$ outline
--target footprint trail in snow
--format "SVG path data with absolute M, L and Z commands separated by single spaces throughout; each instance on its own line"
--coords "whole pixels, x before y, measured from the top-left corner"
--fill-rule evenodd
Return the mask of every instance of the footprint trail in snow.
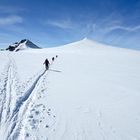
M 41 71 L 40 73 L 34 80 L 28 89 L 24 90 L 26 91 L 21 95 L 20 96 L 18 92 L 22 92 L 18 90 L 21 85 L 19 85 L 20 82 L 18 81 L 16 69 L 16 65 L 13 58 L 9 55 L 9 61 L 7 65 L 5 66 L 4 71 L 1 76 L 1 82 L 0 95 L 1 93 L 0 100 L 0 135 L 4 135 L 6 140 L 14 140 L 19 139 L 21 133 L 24 120 L 25 119 L 26 121 L 26 117 L 28 110 L 31 110 L 31 105 L 33 105 L 35 99 L 37 98 L 38 90 L 41 89 L 42 81 L 43 83 L 45 79 L 47 74 L 47 71 Z M 45 89 L 43 90 L 46 90 L 46 86 Z

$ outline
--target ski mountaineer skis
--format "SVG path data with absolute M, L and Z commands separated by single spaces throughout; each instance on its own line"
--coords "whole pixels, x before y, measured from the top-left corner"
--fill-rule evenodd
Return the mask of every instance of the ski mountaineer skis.
M 48 71 L 49 67 L 50 64 L 48 59 L 46 59 L 43 64 L 45 64 L 46 71 L 47 69 Z

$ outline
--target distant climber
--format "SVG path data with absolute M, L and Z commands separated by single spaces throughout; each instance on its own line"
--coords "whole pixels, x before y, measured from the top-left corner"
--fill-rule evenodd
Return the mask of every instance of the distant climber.
M 52 57 L 52 61 L 54 61 L 54 59 L 56 58 Z
M 59 55 L 56 55 L 56 59 L 58 56 Z
M 47 71 L 49 68 L 49 64 L 50 64 L 48 59 L 47 58 L 43 64 L 45 64 L 45 67 Z

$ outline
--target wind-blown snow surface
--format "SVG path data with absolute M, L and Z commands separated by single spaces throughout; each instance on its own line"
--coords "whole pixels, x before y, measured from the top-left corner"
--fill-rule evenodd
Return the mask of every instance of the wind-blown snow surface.
M 140 52 L 131 50 L 117 48 L 104 45 L 85 39 L 84 40 L 67 45 L 55 48 L 36 50 L 30 50 L 18 52 L 0 52 L 0 62 L 1 66 L 0 71 L 0 138 L 2 140 L 139 140 L 140 138 L 140 85 Z M 46 57 L 51 61 L 51 58 L 56 55 L 59 55 L 51 65 L 49 71 L 44 71 L 43 63 Z

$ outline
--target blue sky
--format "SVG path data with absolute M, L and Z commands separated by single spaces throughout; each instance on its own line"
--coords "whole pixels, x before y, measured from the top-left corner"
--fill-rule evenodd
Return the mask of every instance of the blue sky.
M 85 37 L 98 41 L 109 44 L 122 47 L 134 49 L 140 49 L 140 0 L 0 0 L 0 47 L 7 46 L 7 45 L 25 38 L 29 39 L 39 46 L 44 47 L 49 47 L 56 46 L 69 43 L 75 41 L 83 39 Z

